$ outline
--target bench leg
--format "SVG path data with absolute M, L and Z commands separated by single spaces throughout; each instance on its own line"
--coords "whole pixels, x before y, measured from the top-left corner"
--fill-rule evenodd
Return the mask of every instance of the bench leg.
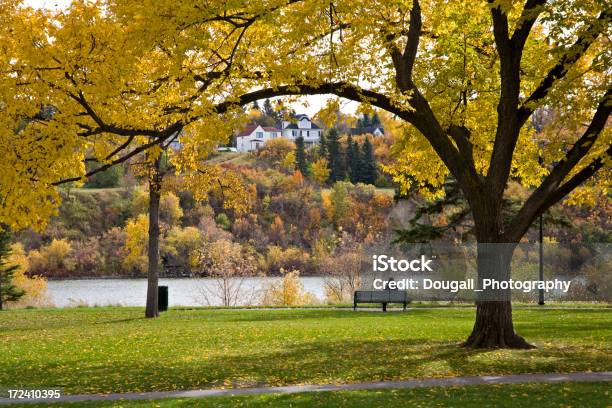
M 406 311 L 407 304 L 405 301 L 403 304 L 403 310 Z
M 357 302 L 354 302 L 354 306 L 353 310 L 355 311 L 357 306 Z
M 387 303 L 383 303 L 382 306 L 383 304 L 383 312 L 386 312 L 387 310 Z

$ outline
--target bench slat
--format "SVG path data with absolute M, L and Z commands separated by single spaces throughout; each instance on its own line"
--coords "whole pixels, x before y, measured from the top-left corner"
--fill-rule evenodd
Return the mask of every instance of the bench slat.
M 395 302 L 400 303 L 409 302 L 408 294 L 406 291 L 392 290 L 382 290 L 378 291 L 355 291 L 354 296 L 354 303 L 393 303 Z

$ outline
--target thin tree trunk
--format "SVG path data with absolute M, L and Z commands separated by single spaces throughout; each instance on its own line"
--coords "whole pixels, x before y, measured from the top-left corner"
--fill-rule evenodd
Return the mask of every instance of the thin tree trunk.
M 515 348 L 524 349 L 533 347 L 514 331 L 512 315 L 511 298 L 510 290 L 485 290 L 478 293 L 476 320 L 471 335 L 462 345 L 471 348 Z M 500 281 L 507 281 L 510 277 L 512 256 L 516 244 L 498 243 L 480 243 L 477 249 L 477 266 L 479 289 L 483 288 L 484 279 L 494 279 Z
M 159 316 L 158 305 L 158 286 L 159 264 L 159 237 L 160 233 L 159 224 L 159 213 L 161 190 L 161 154 L 156 160 L 151 169 L 151 173 L 149 177 L 149 218 L 148 241 L 148 281 L 145 317 L 152 318 Z

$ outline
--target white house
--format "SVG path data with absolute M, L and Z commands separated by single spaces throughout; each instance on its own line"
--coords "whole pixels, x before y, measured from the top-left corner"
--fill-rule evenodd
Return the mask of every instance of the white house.
M 281 136 L 281 130 L 274 127 L 263 127 L 257 124 L 250 124 L 241 132 L 236 135 L 236 147 L 239 152 L 245 152 L 257 150 L 258 148 L 262 147 L 265 142 L 271 139 L 277 138 Z
M 309 119 L 307 115 L 297 115 L 295 123 L 288 121 L 282 121 L 281 125 L 282 129 L 271 127 L 263 127 L 257 124 L 250 124 L 242 131 L 236 135 L 236 147 L 238 151 L 243 152 L 253 151 L 263 146 L 266 141 L 280 137 L 283 137 L 293 141 L 299 137 L 302 136 L 306 145 L 319 144 L 323 130 Z
M 319 143 L 323 130 L 310 120 L 307 115 L 300 114 L 295 116 L 296 122 L 292 123 L 288 121 L 282 121 L 282 136 L 292 140 L 302 136 L 306 145 Z

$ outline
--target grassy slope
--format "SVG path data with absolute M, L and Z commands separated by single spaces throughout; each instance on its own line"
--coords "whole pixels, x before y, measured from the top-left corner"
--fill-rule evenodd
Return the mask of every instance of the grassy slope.
M 235 152 L 223 152 L 219 153 L 216 153 L 206 160 L 206 164 L 228 164 L 230 163 L 238 165 L 246 164 L 250 164 L 254 163 L 254 159 L 252 157 L 249 153 Z
M 390 196 L 394 196 L 395 194 L 395 190 L 394 188 L 390 188 L 376 187 L 376 191 L 379 193 L 388 195 Z M 330 188 L 323 188 L 322 191 L 328 193 L 329 193 L 333 190 Z
M 408 407 L 460 407 L 469 408 L 492 407 L 520 407 L 535 406 L 539 408 L 554 407 L 606 407 L 612 405 L 612 396 L 609 391 L 609 383 L 561 383 L 559 384 L 533 384 L 511 385 L 479 386 L 448 388 L 410 389 L 374 391 L 354 391 L 307 393 L 284 395 L 275 394 L 267 395 L 230 397 L 215 397 L 203 399 L 163 399 L 154 401 L 98 402 L 67 404 L 61 404 L 67 407 L 127 407 L 134 408 L 157 407 L 163 408 L 178 407 L 200 407 L 205 406 L 210 408 L 241 407 L 257 408 L 262 407 L 290 407 L 295 408 L 340 407 L 347 408 L 360 407 L 365 408 L 372 407 L 401 408 Z M 57 406 L 57 404 L 21 405 L 32 408 L 47 406 Z
M 469 351 L 456 346 L 470 331 L 474 315 L 474 309 L 424 309 L 390 313 L 354 312 L 347 310 L 185 310 L 165 312 L 159 320 L 147 321 L 142 318 L 142 310 L 134 308 L 94 308 L 90 309 L 19 310 L 0 313 L 0 385 L 15 387 L 62 387 L 67 394 L 80 393 L 186 389 L 216 387 L 348 382 L 465 375 L 612 370 L 612 310 L 515 310 L 515 320 L 518 331 L 540 347 L 534 351 Z
M 62 188 L 63 191 L 68 192 L 74 194 L 94 194 L 115 192 L 120 193 L 127 190 L 131 188 L 137 190 L 144 190 L 145 188 L 144 186 L 136 185 L 132 187 L 116 187 L 96 188 L 74 187 L 66 187 Z

